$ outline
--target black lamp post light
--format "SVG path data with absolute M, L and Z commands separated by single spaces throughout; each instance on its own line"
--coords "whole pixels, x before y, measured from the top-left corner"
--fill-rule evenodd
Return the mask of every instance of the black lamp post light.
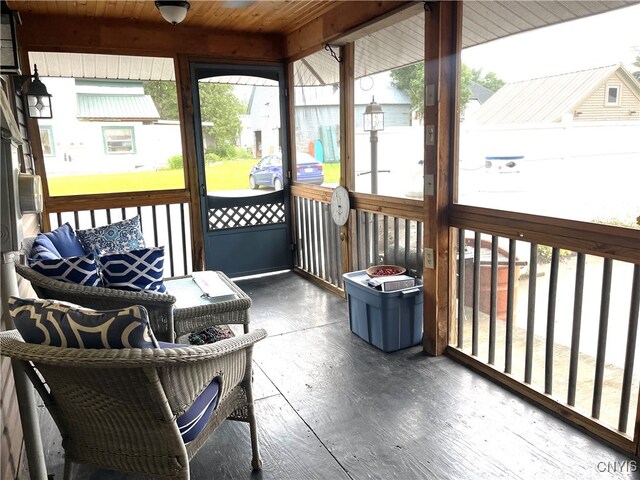
M 377 194 L 378 190 L 378 160 L 377 156 L 378 136 L 377 132 L 384 130 L 384 113 L 380 105 L 375 102 L 375 98 L 372 96 L 372 102 L 366 106 L 363 116 L 363 122 L 364 130 L 370 132 L 371 154 L 371 194 Z

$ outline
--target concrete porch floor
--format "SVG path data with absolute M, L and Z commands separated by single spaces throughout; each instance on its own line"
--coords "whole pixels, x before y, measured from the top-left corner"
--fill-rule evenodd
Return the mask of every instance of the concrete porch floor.
M 251 472 L 248 425 L 226 421 L 191 462 L 192 480 L 261 479 L 268 480 L 399 479 L 571 479 L 636 478 L 628 461 L 635 459 L 615 450 L 446 357 L 433 358 L 423 355 L 420 346 L 389 354 L 374 348 L 350 332 L 346 301 L 318 287 L 292 272 L 237 282 L 253 300 L 251 328 L 265 328 L 270 336 L 256 346 L 254 353 L 256 406 L 263 471 Z M 42 406 L 42 427 L 48 471 L 61 480 L 63 467 L 63 450 L 55 427 Z M 76 465 L 74 479 L 136 479 L 140 477 Z

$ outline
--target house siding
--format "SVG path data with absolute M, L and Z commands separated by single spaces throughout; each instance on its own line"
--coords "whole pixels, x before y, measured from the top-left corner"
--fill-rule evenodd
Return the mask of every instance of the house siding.
M 587 100 L 577 107 L 574 113 L 574 120 L 579 121 L 602 121 L 617 120 L 619 121 L 640 119 L 640 98 L 632 90 L 625 79 L 620 76 L 619 72 L 616 72 L 591 95 Z M 616 106 L 609 106 L 605 105 L 605 97 L 607 88 L 611 86 L 619 86 L 620 103 Z
M 0 427 L 2 433 L 0 459 L 0 479 L 16 479 L 20 474 L 20 469 L 23 458 L 23 435 L 15 389 L 14 379 L 10 359 L 1 356 L 0 363 L 0 369 L 2 392 L 0 396 L 0 416 L 2 423 Z M 26 119 L 20 96 L 14 95 L 15 116 L 22 136 L 25 143 L 21 146 L 23 154 L 21 168 L 23 172 L 34 173 L 34 165 L 27 132 Z M 25 236 L 33 236 L 39 231 L 39 222 L 36 214 L 24 215 L 22 221 L 23 232 Z M 31 296 L 35 295 L 29 283 L 19 277 L 18 282 L 18 291 L 20 296 Z M 3 78 L 2 85 L 9 98 L 12 98 L 12 82 L 5 82 Z M 6 331 L 6 325 L 2 324 L 1 329 Z M 3 307 L 0 303 L 0 313 Z

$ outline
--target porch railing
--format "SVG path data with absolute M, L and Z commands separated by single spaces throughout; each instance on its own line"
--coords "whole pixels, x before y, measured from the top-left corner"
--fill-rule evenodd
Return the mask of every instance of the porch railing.
M 630 452 L 635 452 L 634 431 L 638 407 L 639 376 L 636 349 L 640 295 L 640 265 L 632 261 L 585 253 L 559 240 L 548 245 L 498 235 L 495 231 L 458 228 L 457 233 L 457 250 L 453 259 L 457 264 L 456 302 L 453 311 L 449 352 L 455 357 L 470 362 L 489 375 L 532 397 L 537 401 Z
M 146 246 L 164 246 L 165 256 L 165 276 L 170 277 L 189 274 L 193 271 L 192 258 L 189 207 L 188 201 L 180 196 L 172 197 L 163 192 L 160 196 L 156 196 L 146 193 L 140 196 L 115 194 L 109 198 L 107 203 L 100 199 L 82 201 L 81 197 L 57 198 L 46 205 L 50 229 L 54 229 L 68 221 L 75 230 L 98 227 L 139 215 Z M 89 208 L 82 208 L 85 204 Z
M 351 219 L 349 225 L 351 268 L 355 270 L 362 270 L 376 264 L 391 264 L 403 266 L 414 276 L 422 277 L 422 238 L 423 233 L 422 210 L 422 202 L 412 200 L 376 196 L 351 192 Z M 296 256 L 295 265 L 299 269 L 321 279 L 338 288 L 343 288 L 342 279 L 343 270 L 342 243 L 340 236 L 340 228 L 331 220 L 330 207 L 331 191 L 324 188 L 297 185 L 292 188 L 294 226 L 296 233 Z

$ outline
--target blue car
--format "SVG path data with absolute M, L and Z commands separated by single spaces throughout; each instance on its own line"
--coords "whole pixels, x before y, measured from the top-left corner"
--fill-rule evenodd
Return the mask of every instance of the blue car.
M 263 157 L 258 163 L 253 166 L 249 174 L 249 184 L 251 189 L 256 189 L 261 186 L 272 187 L 277 190 L 282 189 L 283 182 L 282 159 L 280 153 Z M 324 182 L 323 164 L 307 153 L 297 152 L 296 156 L 297 164 L 295 180 L 299 182 L 319 185 Z

